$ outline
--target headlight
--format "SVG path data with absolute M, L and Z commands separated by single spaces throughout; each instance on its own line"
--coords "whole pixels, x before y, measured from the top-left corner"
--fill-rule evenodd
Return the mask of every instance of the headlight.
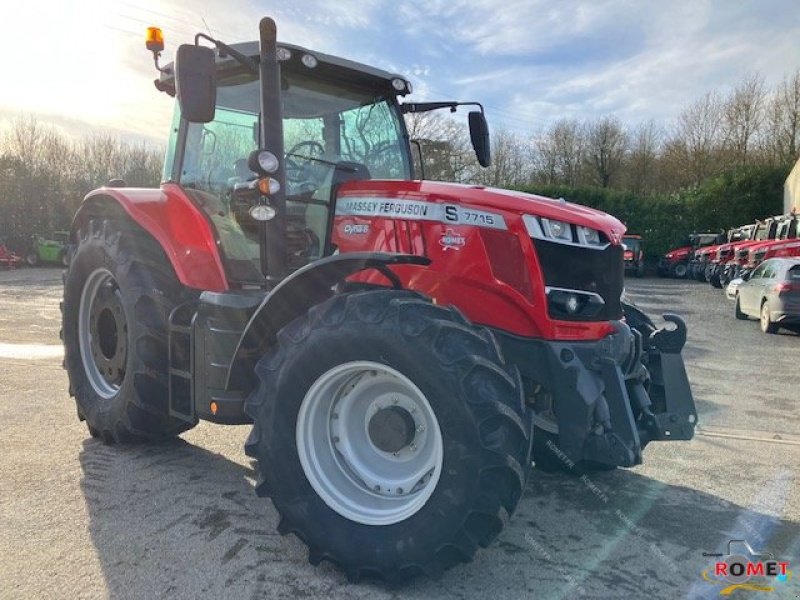
M 608 241 L 600 232 L 592 228 L 568 223 L 558 220 L 528 215 L 523 215 L 523 221 L 530 237 L 540 240 L 601 250 L 608 246 Z
M 572 233 L 570 225 L 567 223 L 555 220 L 541 219 L 546 233 L 549 237 L 556 240 L 571 242 L 572 240 Z
M 601 241 L 599 231 L 590 228 L 579 226 L 578 229 L 579 236 L 586 244 L 595 246 L 600 245 Z

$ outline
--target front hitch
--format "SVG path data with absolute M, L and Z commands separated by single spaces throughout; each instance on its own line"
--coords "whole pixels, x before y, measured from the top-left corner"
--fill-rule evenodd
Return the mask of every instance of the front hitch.
M 656 409 L 652 415 L 647 414 L 646 427 L 651 440 L 692 440 L 697 422 L 697 412 L 682 357 L 680 353 L 686 341 L 687 328 L 684 322 L 679 316 L 672 314 L 663 314 L 664 320 L 675 325 L 674 329 L 660 328 L 650 335 L 650 349 L 648 359 L 648 368 L 651 377 L 650 394 L 655 401 Z

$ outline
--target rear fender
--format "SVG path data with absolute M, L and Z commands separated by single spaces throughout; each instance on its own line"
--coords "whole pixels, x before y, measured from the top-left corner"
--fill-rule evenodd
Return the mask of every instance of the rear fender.
M 228 290 L 228 285 L 214 230 L 200 209 L 196 207 L 179 186 L 174 184 L 165 184 L 159 189 L 129 188 L 100 188 L 89 193 L 83 201 L 73 220 L 71 231 L 72 239 L 76 239 L 77 232 L 92 218 L 115 216 L 120 216 L 120 210 L 156 240 L 165 253 L 181 283 L 188 287 L 200 290 L 219 292 Z
M 282 327 L 333 295 L 333 287 L 355 273 L 369 269 L 378 270 L 396 288 L 402 288 L 400 279 L 389 269 L 389 265 L 410 265 L 427 266 L 431 261 L 426 257 L 407 254 L 396 254 L 373 252 L 355 252 L 335 255 L 318 260 L 298 270 L 284 280 L 270 292 L 256 310 L 242 333 L 232 359 L 225 389 L 248 389 L 253 383 L 253 374 L 256 362 L 265 354 L 276 340 L 277 334 Z

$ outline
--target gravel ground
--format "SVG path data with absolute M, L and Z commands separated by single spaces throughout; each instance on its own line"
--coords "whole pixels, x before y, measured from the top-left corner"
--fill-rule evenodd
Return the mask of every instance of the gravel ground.
M 0 271 L 0 534 L 0 598 L 303 598 L 433 598 L 635 598 L 718 597 L 722 587 L 702 581 L 701 572 L 712 564 L 702 552 L 725 551 L 729 539 L 746 538 L 755 549 L 767 549 L 796 568 L 800 547 L 798 372 L 800 337 L 795 334 L 762 335 L 756 322 L 735 322 L 731 303 L 707 284 L 656 279 L 630 280 L 629 292 L 639 305 L 654 316 L 667 311 L 686 317 L 690 332 L 685 356 L 700 414 L 701 431 L 691 443 L 652 444 L 641 467 L 577 479 L 534 472 L 519 509 L 497 541 L 468 564 L 447 573 L 441 581 L 418 580 L 398 592 L 373 584 L 350 585 L 332 566 L 310 567 L 304 546 L 295 538 L 276 535 L 277 516 L 269 501 L 257 498 L 252 491 L 253 470 L 242 449 L 249 427 L 223 427 L 202 423 L 173 442 L 134 447 L 109 447 L 89 437 L 68 396 L 58 340 L 60 272 L 54 269 Z M 797 580 L 777 585 L 774 598 L 799 598 Z M 739 589 L 735 598 L 755 594 Z

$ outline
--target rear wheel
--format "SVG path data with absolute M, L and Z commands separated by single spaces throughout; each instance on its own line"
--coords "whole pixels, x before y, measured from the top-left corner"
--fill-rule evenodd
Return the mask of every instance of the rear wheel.
M 26 263 L 30 266 L 37 266 L 40 262 L 40 258 L 38 252 L 34 250 L 30 252 L 26 255 Z
M 672 276 L 676 278 L 682 279 L 686 277 L 687 273 L 687 263 L 677 263 L 672 267 L 671 272 Z
M 775 323 L 771 321 L 771 318 L 768 301 L 764 300 L 761 305 L 760 318 L 760 325 L 762 332 L 770 334 L 777 333 L 779 326 Z
M 279 533 L 294 533 L 309 546 L 309 562 L 331 561 L 341 567 L 352 581 L 371 575 L 399 585 L 420 572 L 435 577 L 453 565 L 471 560 L 478 546 L 487 546 L 503 528 L 503 513 L 512 514 L 523 492 L 530 461 L 531 418 L 525 407 L 517 370 L 505 364 L 493 336 L 486 330 L 473 328 L 457 311 L 440 307 L 411 292 L 389 290 L 360 292 L 333 297 L 280 330 L 277 346 L 257 363 L 259 387 L 248 399 L 245 410 L 255 423 L 245 451 L 258 460 L 258 495 L 269 494 L 281 517 Z
M 79 418 L 86 421 L 91 435 L 100 437 L 107 443 L 169 438 L 189 428 L 193 425 L 169 415 L 167 382 L 168 362 L 167 338 L 168 316 L 176 305 L 193 297 L 177 280 L 162 250 L 146 233 L 130 223 L 94 219 L 79 234 L 79 242 L 65 277 L 62 332 L 65 348 L 65 363 L 70 383 L 70 392 L 76 399 Z

